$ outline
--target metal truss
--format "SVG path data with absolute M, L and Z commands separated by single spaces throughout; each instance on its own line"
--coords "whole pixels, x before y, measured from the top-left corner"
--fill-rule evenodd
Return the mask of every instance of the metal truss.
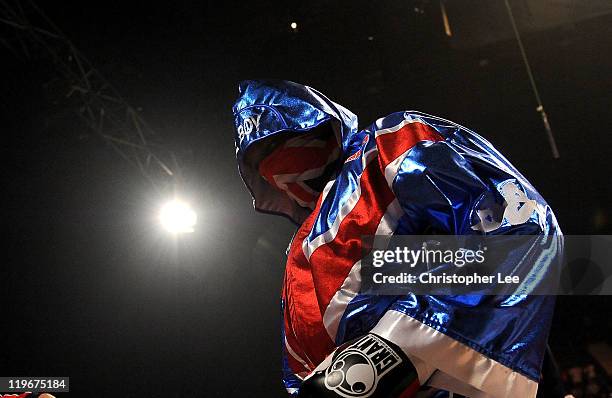
M 158 190 L 178 176 L 180 171 L 176 157 L 173 152 L 163 145 L 161 138 L 145 121 L 138 111 L 125 101 L 118 92 L 101 74 L 33 1 L 29 0 L 0 0 L 0 24 L 5 24 L 4 37 L 0 37 L 0 43 L 19 57 L 31 58 L 34 54 L 49 57 L 60 75 L 60 84 L 63 101 L 75 106 L 78 115 L 94 133 L 105 141 L 123 158 L 138 169 L 143 176 Z

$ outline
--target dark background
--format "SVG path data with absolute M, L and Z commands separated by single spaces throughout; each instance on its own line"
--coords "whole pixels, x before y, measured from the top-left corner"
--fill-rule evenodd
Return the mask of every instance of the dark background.
M 145 180 L 75 118 L 75 109 L 48 100 L 57 96 L 46 84 L 58 75 L 45 57 L 16 58 L 8 50 L 1 53 L 2 170 L 4 199 L 2 227 L 7 235 L 0 275 L 1 290 L 0 375 L 70 376 L 72 396 L 179 397 L 280 396 L 279 296 L 285 250 L 294 227 L 284 219 L 254 213 L 235 166 L 231 109 L 240 79 L 263 77 L 288 79 L 313 86 L 359 115 L 361 127 L 393 111 L 414 109 L 442 116 L 474 129 L 491 141 L 525 174 L 553 207 L 565 234 L 604 234 L 612 232 L 611 160 L 612 14 L 604 1 L 511 1 L 562 156 L 553 161 L 503 2 L 446 1 L 453 37 L 444 36 L 439 1 L 369 2 L 200 2 L 44 2 L 40 5 L 103 74 L 180 155 L 200 217 L 197 232 L 174 241 L 160 231 L 155 219 L 159 200 Z M 560 298 L 550 341 L 563 367 L 589 361 L 585 343 L 611 338 L 611 300 L 609 296 Z M 297 21 L 297 32 L 288 26 Z

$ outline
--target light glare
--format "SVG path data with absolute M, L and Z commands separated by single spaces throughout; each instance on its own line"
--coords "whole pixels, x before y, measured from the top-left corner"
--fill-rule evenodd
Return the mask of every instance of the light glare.
M 194 231 L 194 228 L 197 222 L 197 214 L 187 203 L 177 200 L 172 200 L 162 206 L 160 213 L 160 221 L 162 226 L 168 231 L 174 234 L 183 233 L 190 233 Z

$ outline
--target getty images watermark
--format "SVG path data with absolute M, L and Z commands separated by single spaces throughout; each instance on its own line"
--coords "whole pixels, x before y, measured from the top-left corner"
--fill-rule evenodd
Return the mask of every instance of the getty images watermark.
M 418 236 L 396 235 L 392 237 L 372 236 L 363 238 L 366 251 L 361 262 L 361 293 L 382 295 L 415 294 L 442 295 L 470 294 L 481 295 L 508 295 L 519 294 L 542 295 L 599 295 L 612 294 L 612 236 L 546 236 L 542 235 L 492 236 L 460 236 L 446 235 Z
M 485 253 L 486 247 L 475 250 L 462 248 L 454 250 L 428 249 L 425 241 L 420 249 L 411 249 L 406 246 L 392 249 L 375 249 L 372 254 L 372 266 L 381 268 L 386 264 L 403 264 L 411 268 L 415 268 L 420 264 L 434 265 L 451 264 L 458 269 L 468 265 L 483 265 L 486 261 Z M 468 275 L 463 275 L 456 273 L 448 273 L 444 272 L 437 274 L 431 271 L 428 266 L 428 272 L 417 273 L 403 272 L 397 275 L 386 275 L 382 272 L 373 273 L 373 282 L 379 284 L 383 283 L 432 284 L 461 284 L 467 286 L 484 283 L 507 283 L 520 284 L 520 278 L 516 275 L 502 275 L 501 271 L 494 275 L 482 275 L 475 272 Z

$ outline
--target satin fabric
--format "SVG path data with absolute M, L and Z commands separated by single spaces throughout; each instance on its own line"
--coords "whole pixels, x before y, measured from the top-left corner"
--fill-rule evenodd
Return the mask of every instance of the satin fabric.
M 240 84 L 240 96 L 233 109 L 235 118 L 237 158 L 241 175 L 252 194 L 256 210 L 284 215 L 300 225 L 289 250 L 283 292 L 283 364 L 285 385 L 294 393 L 299 389 L 300 379 L 306 375 L 336 347 L 375 328 L 416 358 L 439 344 L 461 345 L 473 354 L 447 357 L 446 375 L 476 389 L 503 383 L 493 396 L 505 396 L 503 392 L 528 391 L 528 395 L 535 394 L 554 305 L 554 297 L 528 295 L 555 265 L 553 257 L 562 250 L 560 241 L 550 247 L 533 247 L 528 261 L 510 258 L 505 263 L 531 275 L 530 279 L 512 294 L 501 296 L 486 294 L 459 296 L 373 296 L 360 293 L 360 259 L 364 253 L 361 237 L 365 235 L 416 234 L 435 233 L 465 235 L 562 235 L 551 208 L 528 180 L 485 139 L 468 129 L 450 121 L 416 111 L 397 112 L 380 119 L 365 129 L 357 130 L 357 116 L 310 87 L 284 81 L 247 81 Z M 340 160 L 337 172 L 318 197 L 314 210 L 297 202 L 287 191 L 273 186 L 260 173 L 259 166 L 273 148 L 267 144 L 282 136 L 300 137 L 327 123 L 336 133 Z M 419 323 L 423 328 L 408 327 L 408 322 L 384 322 L 390 314 L 398 314 Z M 400 344 L 409 333 L 416 333 L 417 349 L 409 344 Z M 489 376 L 474 377 L 483 362 L 489 366 Z M 275 158 L 275 168 L 284 168 L 294 160 Z M 445 338 L 432 338 L 431 330 Z M 425 363 L 431 359 L 418 357 Z

